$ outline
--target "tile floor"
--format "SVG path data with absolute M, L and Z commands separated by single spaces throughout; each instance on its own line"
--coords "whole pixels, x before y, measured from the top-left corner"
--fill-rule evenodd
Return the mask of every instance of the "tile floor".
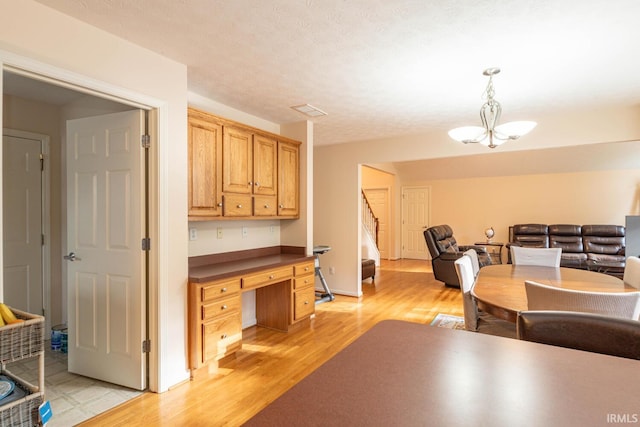
M 66 427 L 75 425 L 130 399 L 141 394 L 141 392 L 112 384 L 74 374 L 67 372 L 67 355 L 60 352 L 50 351 L 50 341 L 45 341 L 45 400 L 50 400 L 53 416 L 47 427 Z M 37 385 L 37 357 L 8 364 L 7 368 L 11 373 L 32 383 Z

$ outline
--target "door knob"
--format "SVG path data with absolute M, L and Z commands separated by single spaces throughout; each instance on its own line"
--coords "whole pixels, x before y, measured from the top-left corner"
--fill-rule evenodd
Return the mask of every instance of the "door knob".
M 77 257 L 75 253 L 74 252 L 70 252 L 68 255 L 64 255 L 64 257 L 62 257 L 66 260 L 73 261 L 81 261 L 81 258 Z

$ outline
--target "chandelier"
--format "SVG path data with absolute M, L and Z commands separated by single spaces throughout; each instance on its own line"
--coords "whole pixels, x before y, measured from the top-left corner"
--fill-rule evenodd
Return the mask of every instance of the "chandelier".
M 494 148 L 509 140 L 515 140 L 531 131 L 536 126 L 536 122 L 530 121 L 516 121 L 498 125 L 502 109 L 500 103 L 494 99 L 495 92 L 492 77 L 500 72 L 500 68 L 488 68 L 482 73 L 490 78 L 483 96 L 486 100 L 480 110 L 480 115 L 482 126 L 466 126 L 453 129 L 448 132 L 449 136 L 453 139 L 466 144 L 471 143 L 479 143 L 490 148 Z

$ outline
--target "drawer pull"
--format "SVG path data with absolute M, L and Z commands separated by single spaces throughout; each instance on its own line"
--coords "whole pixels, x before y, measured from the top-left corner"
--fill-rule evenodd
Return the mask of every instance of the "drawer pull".
M 266 203 L 264 206 L 265 209 L 268 209 L 269 207 L 268 203 L 267 205 Z
M 304 282 L 305 284 L 309 283 L 307 279 L 305 279 Z
M 221 293 L 225 293 L 227 292 L 227 288 L 225 287 L 220 290 Z
M 272 280 L 270 279 L 274 279 L 275 276 L 273 275 L 269 275 L 269 279 Z
M 221 337 L 221 339 L 226 339 L 228 337 L 227 334 L 222 334 Z
M 305 269 L 305 271 L 309 271 L 309 267 L 305 267 L 304 271 Z
M 242 206 L 243 205 L 239 204 L 238 203 L 237 208 L 241 209 L 239 208 L 242 208 Z
M 309 304 L 309 301 L 305 301 L 304 304 L 307 305 Z
M 225 304 L 221 306 L 221 310 L 224 310 L 228 308 L 229 307 Z

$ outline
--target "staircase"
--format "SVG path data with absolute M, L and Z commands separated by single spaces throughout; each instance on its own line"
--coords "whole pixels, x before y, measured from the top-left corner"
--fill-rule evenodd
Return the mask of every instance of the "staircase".
M 373 259 L 376 266 L 380 266 L 380 253 L 378 249 L 378 219 L 373 212 L 365 194 L 363 190 L 361 190 L 362 216 L 362 260 Z

